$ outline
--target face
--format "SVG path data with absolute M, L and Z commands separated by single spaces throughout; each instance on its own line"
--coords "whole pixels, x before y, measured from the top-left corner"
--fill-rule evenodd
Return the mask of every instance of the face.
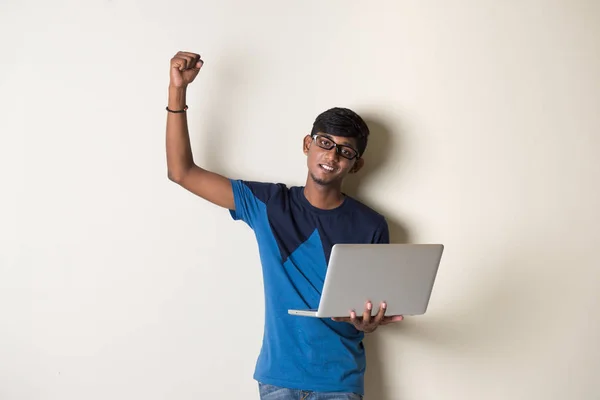
M 355 157 L 356 153 L 357 145 L 355 138 L 341 137 L 320 133 L 315 136 L 306 136 L 304 139 L 304 152 L 307 156 L 307 165 L 311 179 L 316 183 L 323 186 L 341 184 L 341 182 L 348 173 L 355 173 L 361 168 L 364 162 L 362 158 Z

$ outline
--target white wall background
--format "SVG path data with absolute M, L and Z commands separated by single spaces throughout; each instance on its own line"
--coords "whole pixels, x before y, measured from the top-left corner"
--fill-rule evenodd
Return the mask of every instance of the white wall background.
M 262 335 L 262 289 L 256 247 L 248 227 L 230 220 L 228 213 L 200 200 L 167 180 L 164 145 L 169 58 L 179 50 L 199 51 L 207 62 L 187 97 L 195 158 L 200 165 L 234 177 L 302 184 L 306 174 L 301 142 L 317 113 L 335 105 L 347 106 L 364 115 L 374 130 L 368 161 L 376 165 L 347 189 L 389 217 L 394 240 L 445 243 L 446 249 L 428 314 L 376 332 L 368 341 L 367 399 L 389 400 L 486 399 L 588 400 L 598 398 L 600 274 L 597 255 L 600 194 L 600 3 L 596 1 L 274 1 L 27 1 L 5 0 L 0 3 L 1 64 L 0 83 L 0 399 L 258 399 L 252 374 Z

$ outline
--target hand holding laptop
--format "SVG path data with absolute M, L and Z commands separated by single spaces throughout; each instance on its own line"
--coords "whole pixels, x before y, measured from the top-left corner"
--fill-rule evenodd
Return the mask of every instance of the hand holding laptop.
M 293 315 L 323 318 L 332 318 L 336 321 L 350 322 L 358 329 L 365 332 L 371 332 L 379 326 L 402 320 L 404 315 L 421 315 L 426 312 L 444 247 L 442 244 L 335 244 L 332 248 L 321 295 L 317 309 L 303 309 L 289 308 L 288 313 Z M 373 303 L 381 305 L 376 315 L 372 315 Z M 356 310 L 365 307 L 362 316 L 357 316 Z M 384 316 L 387 311 L 392 316 Z
M 372 316 L 372 304 L 369 300 L 365 306 L 365 309 L 362 316 L 358 317 L 353 309 L 350 313 L 350 317 L 335 317 L 331 319 L 338 322 L 346 322 L 351 323 L 355 326 L 357 330 L 367 333 L 371 333 L 377 329 L 379 325 L 386 325 L 395 322 L 403 321 L 403 315 L 385 316 L 385 311 L 387 306 L 385 302 L 382 302 L 376 315 Z

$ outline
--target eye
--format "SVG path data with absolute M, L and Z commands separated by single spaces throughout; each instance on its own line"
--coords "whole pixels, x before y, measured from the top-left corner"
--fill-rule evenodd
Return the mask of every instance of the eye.
M 354 153 L 350 150 L 344 148 L 343 150 L 342 148 L 342 154 L 345 156 L 350 157 L 350 158 L 354 156 Z
M 331 147 L 331 141 L 327 139 L 323 138 L 318 139 L 320 140 L 321 145 L 329 147 L 330 145 Z

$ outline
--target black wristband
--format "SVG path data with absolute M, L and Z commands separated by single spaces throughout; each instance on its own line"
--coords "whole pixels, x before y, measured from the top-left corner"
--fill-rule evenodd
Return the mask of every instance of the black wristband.
M 167 105 L 166 109 L 167 111 L 173 113 L 184 113 L 188 108 L 188 107 L 186 104 L 183 109 L 179 110 L 170 110 Z

